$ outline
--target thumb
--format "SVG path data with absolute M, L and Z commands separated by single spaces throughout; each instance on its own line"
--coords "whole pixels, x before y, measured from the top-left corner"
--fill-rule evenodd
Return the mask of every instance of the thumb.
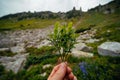
M 66 74 L 66 67 L 67 67 L 65 63 L 61 63 L 57 71 L 55 72 L 54 77 L 55 80 L 63 80 Z

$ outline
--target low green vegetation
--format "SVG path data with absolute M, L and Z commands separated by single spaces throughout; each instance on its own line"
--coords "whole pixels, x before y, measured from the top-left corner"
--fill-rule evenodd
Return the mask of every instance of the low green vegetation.
M 69 22 L 72 21 L 74 25 L 75 23 L 76 25 L 76 23 L 78 20 L 78 18 L 65 19 L 66 20 L 60 19 L 55 18 L 57 19 L 36 19 L 38 18 L 24 19 L 19 21 L 13 18 L 14 19 L 4 19 L 0 20 L 0 31 L 4 31 L 15 30 L 19 30 L 32 29 L 43 28 L 48 27 L 53 25 L 57 22 L 59 21 L 61 23 Z
M 93 51 L 92 52 L 96 54 L 98 54 L 97 51 L 97 46 L 98 46 L 102 43 L 106 41 L 115 41 L 120 42 L 120 36 L 119 38 L 120 32 L 120 17 L 119 13 L 109 14 L 105 15 L 107 14 L 99 13 L 86 13 L 81 19 L 81 20 L 80 24 L 76 27 L 76 33 L 79 33 L 85 31 L 85 30 L 96 29 L 97 31 L 94 37 L 92 38 L 96 38 L 101 40 L 98 42 L 86 44 L 89 46 L 93 47 Z
M 81 62 L 78 67 L 78 64 L 74 64 L 74 67 L 72 64 L 73 73 L 77 76 L 78 80 L 118 80 L 120 79 L 119 75 L 120 71 L 119 68 L 120 64 L 119 62 L 120 58 L 118 57 L 114 58 L 116 57 L 100 57 L 96 56 L 92 58 L 85 58 L 78 60 Z
M 57 21 L 62 21 L 58 19 L 36 19 L 32 18 L 34 19 L 26 19 L 19 21 L 18 21 L 15 19 L 6 19 L 0 20 L 0 31 L 13 30 L 18 30 L 25 29 L 29 29 L 42 28 L 48 27 L 52 25 Z
M 77 33 L 82 32 L 86 30 L 88 30 L 98 25 L 103 22 L 104 22 L 104 21 L 106 18 L 104 14 L 96 13 L 85 13 L 80 20 L 81 21 L 79 25 L 76 27 L 76 31 Z
M 37 49 L 35 48 L 30 51 L 30 50 L 27 51 L 31 53 L 30 54 L 28 58 L 24 69 L 20 71 L 16 74 L 11 71 L 6 71 L 2 65 L 0 65 L 0 80 L 47 80 L 47 79 L 49 75 L 52 70 L 52 69 L 57 63 L 59 56 L 60 55 L 56 55 L 55 52 L 56 50 L 53 49 L 53 47 L 44 46 L 43 48 Z M 77 58 L 70 55 L 69 56 L 68 61 L 68 65 L 72 68 L 73 72 L 79 80 L 119 80 L 120 78 L 119 76 L 120 72 L 120 68 L 119 70 L 120 62 L 119 64 L 120 58 L 118 57 L 105 57 L 99 56 L 97 55 L 92 58 Z M 51 64 L 53 66 L 43 69 L 43 66 L 47 64 Z M 41 53 L 45 48 L 46 52 Z M 33 52 L 40 52 L 40 54 L 37 54 Z M 44 73 L 46 73 L 46 75 L 44 76 L 41 75 Z
M 12 53 L 11 51 L 0 51 L 0 56 L 12 56 L 16 55 L 16 53 Z

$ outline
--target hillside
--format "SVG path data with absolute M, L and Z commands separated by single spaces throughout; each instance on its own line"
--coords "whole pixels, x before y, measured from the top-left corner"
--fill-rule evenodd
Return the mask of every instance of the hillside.
M 56 22 L 60 22 L 61 24 L 65 24 L 69 22 L 73 22 L 73 26 L 75 29 L 75 33 L 77 37 L 76 39 L 77 43 L 73 46 L 75 46 L 70 54 L 69 54 L 67 59 L 68 65 L 72 70 L 73 74 L 77 77 L 78 80 L 120 80 L 120 5 L 119 6 L 120 1 L 119 0 L 115 0 L 103 5 L 99 5 L 94 8 L 90 9 L 86 12 L 82 12 L 81 10 L 76 10 L 75 7 L 71 10 L 65 13 L 61 12 L 55 13 L 49 11 L 41 12 L 25 12 L 7 15 L 0 18 L 0 80 L 47 80 L 47 79 L 53 68 L 56 65 L 60 62 L 60 55 L 56 49 L 56 47 L 52 45 L 50 41 L 48 40 L 49 36 L 48 35 L 52 33 L 54 25 Z M 101 44 L 105 43 L 106 42 L 117 42 L 119 45 L 115 46 L 114 45 L 108 50 L 104 50 L 103 48 L 103 52 L 105 52 L 110 55 L 104 56 L 106 55 L 101 55 L 98 50 Z M 108 53 L 113 53 L 119 56 L 114 56 Z M 108 49 L 111 46 L 107 45 L 106 45 Z M 111 51 L 115 49 L 116 51 Z

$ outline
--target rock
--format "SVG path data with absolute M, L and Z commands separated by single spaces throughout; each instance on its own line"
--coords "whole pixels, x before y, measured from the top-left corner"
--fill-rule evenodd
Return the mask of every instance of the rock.
M 72 55 L 75 57 L 79 57 L 77 58 L 84 57 L 93 57 L 93 53 L 86 52 L 74 50 L 71 52 L 71 56 Z
M 43 77 L 44 77 L 48 74 L 45 72 L 41 74 L 39 75 Z
M 92 43 L 100 41 L 99 39 L 91 39 L 93 38 L 86 40 L 85 43 Z
M 43 70 L 44 69 L 48 68 L 52 66 L 51 64 L 47 64 L 43 66 Z
M 10 48 L 10 51 L 14 53 L 24 53 L 25 52 L 25 48 L 23 44 L 19 45 L 18 45 Z
M 1 64 L 6 67 L 4 68 L 9 71 L 10 70 L 11 70 L 16 73 L 24 67 L 25 62 L 28 55 L 29 54 L 18 54 L 12 57 L 1 57 L 0 60 Z
M 48 37 L 48 36 L 53 30 L 54 26 L 53 25 L 49 25 L 51 26 L 45 28 L 39 29 L 28 29 L 24 30 L 10 31 L 4 31 L 4 33 L 2 32 L 0 32 L 0 48 L 9 47 L 14 47 L 19 44 L 26 43 L 33 43 L 29 45 L 29 44 L 26 46 L 31 46 L 36 47 L 37 45 L 36 44 L 40 45 L 38 44 L 40 39 L 41 40 L 42 40 Z
M 99 46 L 98 47 L 98 52 L 100 55 L 107 56 L 120 56 L 120 43 L 118 42 L 106 42 L 104 43 Z
M 0 51 L 10 51 L 10 49 L 8 48 L 0 48 Z
M 73 45 L 76 47 L 71 50 L 76 50 L 81 51 L 90 52 L 92 49 L 93 48 L 89 47 L 84 43 L 80 43 Z
M 37 48 L 40 48 L 44 46 L 51 46 L 51 42 L 50 41 L 45 39 L 46 40 L 41 41 L 41 42 L 38 46 L 37 44 Z

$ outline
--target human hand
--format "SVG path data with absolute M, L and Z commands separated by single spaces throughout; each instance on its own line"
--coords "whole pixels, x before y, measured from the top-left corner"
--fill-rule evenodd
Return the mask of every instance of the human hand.
M 65 63 L 60 63 L 62 64 L 59 64 L 53 68 L 52 72 L 51 73 L 48 78 L 48 80 L 77 80 L 77 79 L 73 74 L 71 68 L 66 65 Z

